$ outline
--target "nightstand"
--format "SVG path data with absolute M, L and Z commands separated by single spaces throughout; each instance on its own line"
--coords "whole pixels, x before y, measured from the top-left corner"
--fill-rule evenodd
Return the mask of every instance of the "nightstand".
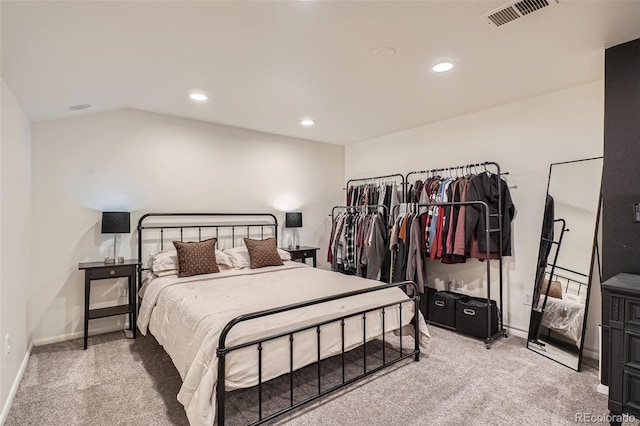
M 315 247 L 301 246 L 297 248 L 284 248 L 282 249 L 290 253 L 292 260 L 302 260 L 303 263 L 306 263 L 306 258 L 311 258 L 313 261 L 313 267 L 317 267 L 317 257 L 316 253 L 319 248 Z
M 136 278 L 137 268 L 141 263 L 136 260 L 125 260 L 124 263 L 112 264 L 107 264 L 100 262 L 78 263 L 79 270 L 84 270 L 85 274 L 85 293 L 84 316 L 84 349 L 87 349 L 89 320 L 99 318 L 125 314 L 129 314 L 129 322 L 133 337 L 136 338 L 136 297 L 137 293 L 136 288 Z M 128 278 L 128 303 L 121 305 L 97 309 L 89 309 L 91 282 L 95 280 L 118 278 L 124 278 Z

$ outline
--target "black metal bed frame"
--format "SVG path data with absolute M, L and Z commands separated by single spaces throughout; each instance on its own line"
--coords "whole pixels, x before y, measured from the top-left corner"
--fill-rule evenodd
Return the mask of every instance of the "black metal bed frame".
M 420 354 L 419 341 L 419 298 L 417 294 L 417 285 L 409 280 L 398 284 L 388 284 L 294 304 L 239 316 L 229 322 L 222 331 L 216 353 L 218 357 L 217 405 L 218 426 L 224 425 L 226 392 L 225 385 L 225 358 L 230 352 L 250 346 L 257 346 L 258 368 L 258 421 L 250 424 L 255 425 L 261 424 L 362 379 L 398 362 L 411 357 L 417 362 Z M 405 287 L 411 285 L 414 289 L 414 296 L 408 296 L 402 300 L 335 318 L 307 326 L 294 329 L 226 348 L 226 338 L 230 330 L 236 325 L 241 322 L 349 297 L 388 289 L 392 287 Z M 263 418 L 262 409 L 262 344 L 268 341 L 289 336 L 289 377 L 290 391 L 289 406 Z M 293 356 L 294 334 L 315 328 L 317 335 L 317 358 L 312 364 L 317 365 L 317 394 L 301 401 L 294 403 L 293 367 Z M 341 327 L 341 348 L 342 382 L 328 389 L 322 390 L 321 381 L 321 347 L 320 340 L 321 326 L 339 322 Z M 348 380 L 345 377 L 345 319 L 362 316 L 364 362 L 363 373 Z M 367 341 L 366 324 L 366 314 L 375 311 L 381 311 L 382 317 L 382 365 L 368 370 L 366 362 L 366 345 Z M 390 361 L 386 360 L 385 341 L 385 309 L 397 305 L 399 310 L 400 357 Z M 412 319 L 414 330 L 414 349 L 407 353 L 403 352 L 402 337 L 402 304 L 408 302 L 414 303 L 414 315 Z
M 255 425 L 263 423 L 349 385 L 412 356 L 417 363 L 420 355 L 419 338 L 419 297 L 416 284 L 412 280 L 399 283 L 382 285 L 365 289 L 343 293 L 238 316 L 227 323 L 221 333 L 216 353 L 218 358 L 217 405 L 217 425 L 225 425 L 226 381 L 226 357 L 230 352 L 256 345 L 258 361 L 258 421 L 250 424 Z M 323 321 L 232 346 L 226 346 L 226 339 L 230 331 L 239 323 L 284 312 L 354 296 L 376 292 L 395 287 L 405 287 L 405 294 L 409 286 L 413 287 L 413 296 L 408 296 L 401 300 Z M 277 239 L 277 218 L 271 213 L 150 213 L 142 216 L 138 223 L 138 261 L 143 262 L 143 230 L 148 229 L 160 230 L 160 244 L 163 249 L 164 229 L 180 229 L 180 237 L 182 242 L 184 229 L 198 229 L 198 241 L 202 240 L 202 229 L 215 229 L 217 237 L 219 228 L 232 228 L 232 247 L 235 243 L 235 229 L 245 229 L 247 237 L 251 228 L 260 227 L 263 236 L 265 227 L 273 227 Z M 268 341 L 289 336 L 289 348 L 290 402 L 289 406 L 265 417 L 262 412 L 263 395 L 262 366 L 262 358 L 263 344 Z M 293 371 L 293 353 L 295 334 L 316 328 L 317 338 L 317 360 L 308 365 L 317 364 L 318 383 L 316 395 L 294 403 Z M 321 327 L 333 323 L 339 323 L 341 328 L 341 343 L 342 383 L 322 391 L 321 380 L 321 350 L 320 339 Z M 347 380 L 345 376 L 345 320 L 359 315 L 362 319 L 364 363 L 363 373 Z M 196 224 L 145 225 L 144 220 L 151 217 L 252 217 L 267 217 L 271 223 L 213 224 Z M 367 370 L 366 357 L 367 333 L 366 324 L 367 314 L 380 310 L 382 317 L 382 364 Z M 387 361 L 385 345 L 385 333 L 394 330 L 386 330 L 385 319 L 386 309 L 394 306 L 398 307 L 399 317 L 400 357 Z M 404 303 L 413 303 L 414 316 L 411 320 L 414 334 L 414 348 L 405 353 L 402 342 L 402 311 Z M 142 272 L 150 270 L 142 262 L 137 272 L 140 284 Z M 137 311 L 136 306 L 133 321 L 135 325 Z
M 578 286 L 577 295 L 579 296 L 581 290 L 583 286 L 587 288 L 588 284 L 584 282 L 576 280 L 576 279 L 565 276 L 558 274 L 554 274 L 552 279 L 551 276 L 549 281 L 553 281 L 553 278 L 559 278 L 566 281 L 566 285 L 564 289 L 564 293 L 568 293 L 569 286 L 572 284 L 577 284 Z M 587 278 L 588 280 L 588 275 L 579 273 L 578 274 Z M 550 276 L 550 272 L 545 272 L 545 274 Z M 565 268 L 557 267 L 557 269 L 563 269 Z
M 579 295 L 582 287 L 584 286 L 588 286 L 588 283 L 583 282 L 575 279 L 554 273 L 552 279 L 549 281 L 553 280 L 553 277 L 561 278 L 567 281 L 567 284 L 565 288 L 565 293 L 568 292 L 569 285 L 572 283 L 578 284 L 578 288 L 577 295 Z M 581 273 L 573 270 L 556 265 L 555 268 L 556 269 L 572 273 L 573 274 L 584 277 L 588 280 L 589 276 L 588 274 Z M 545 275 L 550 275 L 550 272 L 546 272 Z
M 551 272 L 545 272 L 545 275 L 549 275 L 549 284 L 547 287 L 547 291 L 546 296 L 548 296 L 548 291 L 551 286 L 550 284 L 554 278 L 558 278 L 566 280 L 566 286 L 564 292 L 568 294 L 569 285 L 573 283 L 578 284 L 577 296 L 578 294 L 578 297 L 583 286 L 588 287 L 588 283 L 585 283 L 572 278 L 557 274 L 551 275 Z M 588 282 L 589 276 L 586 274 L 580 273 L 567 268 L 564 268 L 553 264 L 553 270 L 558 269 L 566 271 L 581 276 L 586 277 Z M 553 330 L 551 328 L 547 328 L 547 342 L 551 341 L 551 334 Z M 539 341 L 537 342 L 531 342 L 540 346 L 542 350 L 545 345 L 545 343 Z M 547 300 L 545 297 L 545 310 Z M 539 326 L 542 328 L 542 325 Z
M 276 216 L 270 213 L 149 213 L 140 217 L 137 227 L 138 249 L 138 261 L 143 263 L 143 241 L 142 234 L 143 230 L 159 230 L 160 234 L 160 251 L 164 251 L 164 229 L 180 229 L 180 242 L 184 241 L 184 229 L 198 229 L 198 241 L 202 241 L 202 229 L 215 229 L 215 238 L 219 239 L 219 229 L 231 229 L 231 241 L 232 247 L 235 247 L 236 233 L 236 228 L 244 228 L 246 231 L 245 235 L 249 238 L 251 229 L 256 228 L 260 228 L 261 232 L 261 238 L 264 238 L 264 228 L 273 228 L 274 237 L 277 241 L 278 231 L 278 222 Z M 266 223 L 226 224 L 210 224 L 200 223 L 178 224 L 158 224 L 144 225 L 145 220 L 153 217 L 164 217 L 168 218 L 185 217 L 199 218 L 206 217 L 253 217 L 257 218 L 262 217 L 270 221 Z M 142 282 L 142 273 L 151 270 L 143 264 L 138 270 L 138 285 L 140 286 Z

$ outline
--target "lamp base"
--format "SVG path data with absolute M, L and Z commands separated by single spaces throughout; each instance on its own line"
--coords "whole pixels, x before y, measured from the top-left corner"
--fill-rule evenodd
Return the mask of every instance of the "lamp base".
M 108 257 L 104 259 L 104 263 L 107 264 L 115 264 L 124 263 L 124 257 L 118 257 L 114 258 L 112 257 Z

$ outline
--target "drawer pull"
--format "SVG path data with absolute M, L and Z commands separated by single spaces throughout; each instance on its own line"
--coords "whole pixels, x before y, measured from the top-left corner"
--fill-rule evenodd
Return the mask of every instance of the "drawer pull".
M 464 314 L 469 315 L 476 315 L 476 312 L 474 310 L 470 309 L 463 309 Z
M 111 275 L 115 275 L 116 273 L 116 271 L 112 269 L 112 270 L 109 271 L 110 276 Z
M 445 305 L 444 301 L 434 301 L 434 303 L 435 305 L 440 307 L 444 307 Z

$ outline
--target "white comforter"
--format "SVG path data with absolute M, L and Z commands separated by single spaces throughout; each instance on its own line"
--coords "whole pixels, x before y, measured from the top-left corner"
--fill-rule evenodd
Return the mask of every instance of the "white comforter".
M 184 406 L 191 425 L 212 425 L 215 417 L 217 370 L 218 360 L 216 350 L 222 328 L 232 319 L 243 314 L 379 285 L 379 282 L 317 269 L 295 262 L 285 262 L 285 266 L 263 268 L 255 270 L 231 270 L 218 273 L 180 279 L 174 276 L 155 279 L 145 287 L 137 324 L 144 335 L 149 329 L 171 357 L 183 380 L 178 399 Z M 369 308 L 404 299 L 406 295 L 398 287 L 321 304 L 240 323 L 232 329 L 227 338 L 227 347 Z M 229 353 L 226 358 L 226 389 L 230 390 L 254 386 L 258 383 L 256 346 L 252 346 Z M 285 337 L 263 344 L 263 382 L 289 371 L 289 339 Z M 295 334 L 294 349 L 294 370 L 317 360 L 316 331 L 315 329 Z M 340 326 L 336 323 L 323 326 L 321 332 L 322 359 L 341 352 Z M 345 330 L 346 350 L 362 344 L 362 319 L 359 315 L 346 321 Z M 366 324 L 368 341 L 381 334 L 381 312 L 367 313 Z M 386 308 L 385 331 L 399 329 L 398 306 Z M 425 349 L 430 337 L 425 322 L 420 315 L 420 346 Z M 406 326 L 413 316 L 413 303 L 404 303 L 402 311 L 402 323 Z M 407 325 L 406 333 L 413 330 Z
M 581 342 L 585 308 L 584 301 L 577 297 L 563 292 L 563 299 L 548 297 L 541 325 L 552 330 L 569 339 L 574 342 L 579 349 Z M 541 310 L 544 298 L 540 297 L 539 307 Z

